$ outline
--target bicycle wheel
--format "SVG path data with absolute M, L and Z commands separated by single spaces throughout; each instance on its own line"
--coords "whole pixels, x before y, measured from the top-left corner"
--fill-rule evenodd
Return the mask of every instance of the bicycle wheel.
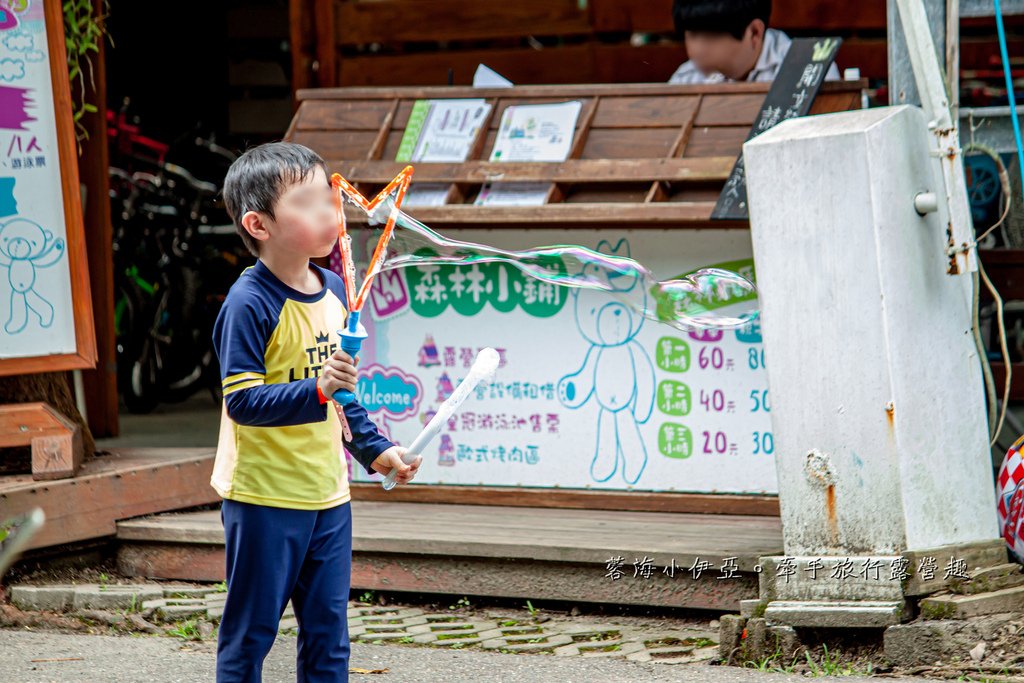
M 119 327 L 121 331 L 117 344 L 117 361 L 119 390 L 129 412 L 140 414 L 152 412 L 159 402 L 157 387 L 157 370 L 150 337 L 150 317 L 146 312 L 146 299 L 136 287 L 125 286 L 120 289 L 118 305 L 121 314 Z

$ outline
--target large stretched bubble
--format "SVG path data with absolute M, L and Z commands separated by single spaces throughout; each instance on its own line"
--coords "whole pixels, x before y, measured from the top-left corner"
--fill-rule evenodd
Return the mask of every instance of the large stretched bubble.
M 679 279 L 659 280 L 643 265 L 627 257 L 602 253 L 577 245 L 551 245 L 518 251 L 506 250 L 482 244 L 452 239 L 435 231 L 402 211 L 398 211 L 394 229 L 382 267 L 386 270 L 425 265 L 463 265 L 498 262 L 511 265 L 536 280 L 560 286 L 604 291 L 644 317 L 686 331 L 698 328 L 732 328 L 744 326 L 757 317 L 756 288 L 750 280 L 732 271 L 714 268 L 699 269 Z M 394 208 L 394 198 L 387 198 L 368 215 L 371 228 L 384 224 Z

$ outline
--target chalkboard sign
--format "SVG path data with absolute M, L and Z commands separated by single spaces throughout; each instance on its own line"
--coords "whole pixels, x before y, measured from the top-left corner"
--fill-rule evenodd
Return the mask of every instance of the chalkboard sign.
M 75 138 L 66 56 L 62 5 L 59 0 L 0 2 L 0 213 L 0 376 L 92 367 L 96 364 L 96 343 L 89 288 Z
M 807 115 L 842 42 L 840 37 L 800 38 L 794 39 L 748 135 L 748 141 L 784 120 Z M 741 153 L 718 199 L 710 218 L 722 220 L 744 220 L 749 217 L 747 200 L 744 159 Z

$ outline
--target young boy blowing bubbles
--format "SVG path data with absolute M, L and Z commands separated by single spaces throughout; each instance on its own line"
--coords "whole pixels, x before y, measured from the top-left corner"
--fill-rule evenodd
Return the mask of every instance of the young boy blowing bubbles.
M 227 174 L 223 193 L 226 206 L 246 247 L 259 259 L 231 287 L 216 322 L 213 337 L 221 369 L 224 403 L 212 485 L 221 497 L 226 546 L 227 597 L 218 638 L 217 681 L 260 681 L 263 661 L 274 643 L 284 608 L 291 599 L 299 623 L 297 669 L 298 681 L 347 681 L 350 650 L 347 622 L 347 603 L 350 589 L 352 521 L 347 467 L 342 444 L 368 472 L 386 474 L 397 467 L 399 484 L 413 479 L 422 458 L 407 466 L 400 460 L 406 451 L 382 436 L 357 401 L 344 407 L 347 432 L 328 398 L 341 389 L 356 391 L 356 361 L 341 350 L 338 331 L 344 327 L 347 303 L 342 278 L 309 262 L 312 257 L 327 257 L 337 239 L 336 214 L 325 161 L 312 150 L 294 143 L 270 143 L 251 149 L 234 161 Z

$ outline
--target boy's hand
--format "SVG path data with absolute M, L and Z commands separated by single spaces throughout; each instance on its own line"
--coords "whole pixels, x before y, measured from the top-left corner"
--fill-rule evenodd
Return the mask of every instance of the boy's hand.
M 417 456 L 411 465 L 406 465 L 401 458 L 407 453 L 408 449 L 400 446 L 393 446 L 379 455 L 371 465 L 374 470 L 386 477 L 394 467 L 398 467 L 398 472 L 396 480 L 398 484 L 406 484 L 414 478 L 422 461 L 422 456 Z
M 339 349 L 329 358 L 325 361 L 318 382 L 318 386 L 325 396 L 331 397 L 338 391 L 343 389 L 355 393 L 357 377 L 356 365 L 358 361 L 358 356 L 354 359 L 346 353 Z

